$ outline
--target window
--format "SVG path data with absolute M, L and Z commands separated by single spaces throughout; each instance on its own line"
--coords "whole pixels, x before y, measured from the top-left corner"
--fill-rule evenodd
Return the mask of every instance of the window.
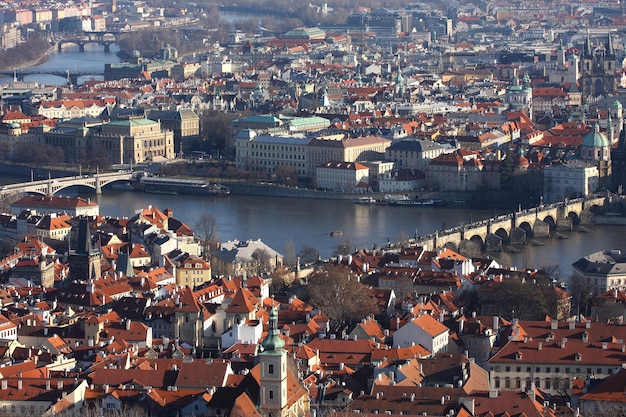
M 274 372 L 274 366 L 273 364 L 269 364 L 268 367 L 268 372 L 269 374 L 273 374 Z
M 274 397 L 274 395 L 273 390 L 269 390 L 269 399 L 273 399 Z

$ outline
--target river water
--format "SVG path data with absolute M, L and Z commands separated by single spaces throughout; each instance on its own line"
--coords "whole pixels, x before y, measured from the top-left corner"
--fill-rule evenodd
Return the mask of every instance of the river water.
M 35 71 L 46 71 L 63 72 L 68 70 L 71 72 L 93 72 L 93 75 L 84 76 L 79 78 L 79 85 L 90 79 L 103 80 L 104 65 L 107 63 L 117 63 L 121 61 L 116 54 L 119 50 L 118 45 L 111 45 L 110 52 L 104 52 L 104 46 L 93 44 L 86 44 L 84 52 L 80 52 L 78 46 L 69 44 L 61 53 L 54 53 L 48 56 L 45 62 L 37 66 L 30 68 Z M 46 74 L 35 74 L 24 77 L 24 81 L 31 82 L 36 82 L 42 85 L 65 85 L 66 79 L 58 76 Z M 0 77 L 0 83 L 6 83 L 12 80 L 12 77 Z
M 282 254 L 288 241 L 299 251 L 304 245 L 316 248 L 324 259 L 332 256 L 339 243 L 349 241 L 357 248 L 383 247 L 387 242 L 430 233 L 440 229 L 487 218 L 493 215 L 493 211 L 472 210 L 456 207 L 443 208 L 437 207 L 366 206 L 344 201 L 243 196 L 202 197 L 198 196 L 170 196 L 105 190 L 104 194 L 97 196 L 84 189 L 68 189 L 63 194 L 80 195 L 94 199 L 101 205 L 101 215 L 120 217 L 132 216 L 136 210 L 151 205 L 160 209 L 170 208 L 174 210 L 174 216 L 193 227 L 200 215 L 206 213 L 216 217 L 219 235 L 223 241 L 234 239 L 260 239 Z M 546 239 L 546 246 L 522 246 L 520 253 L 487 253 L 505 265 L 534 268 L 558 265 L 564 280 L 571 275 L 571 263 L 592 252 L 611 249 L 626 249 L 626 226 L 591 226 L 592 233 L 567 232 L 568 239 Z M 102 72 L 106 63 L 119 62 L 117 45 L 112 45 L 110 53 L 105 53 L 101 45 L 86 45 L 84 53 L 74 46 L 54 55 L 36 69 L 56 71 L 72 70 Z M 25 79 L 48 85 L 61 85 L 66 81 L 62 78 L 48 75 L 33 75 Z M 0 176 L 0 184 L 25 181 L 25 179 Z M 341 236 L 331 237 L 331 231 L 342 231 Z

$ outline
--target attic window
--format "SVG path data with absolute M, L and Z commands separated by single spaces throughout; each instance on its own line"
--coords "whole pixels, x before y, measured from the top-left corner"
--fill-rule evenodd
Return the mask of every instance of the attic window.
M 575 361 L 581 361 L 582 357 L 580 353 L 576 353 L 575 357 Z
M 515 356 L 516 361 L 517 360 L 521 360 L 522 358 L 522 354 L 521 352 L 517 352 Z

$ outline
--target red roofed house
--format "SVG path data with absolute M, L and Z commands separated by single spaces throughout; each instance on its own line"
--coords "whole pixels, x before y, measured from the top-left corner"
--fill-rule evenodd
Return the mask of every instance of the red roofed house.
M 405 324 L 393 334 L 393 347 L 406 347 L 414 344 L 418 344 L 426 348 L 434 355 L 440 352 L 447 352 L 448 346 L 449 328 L 428 314 L 423 314 Z

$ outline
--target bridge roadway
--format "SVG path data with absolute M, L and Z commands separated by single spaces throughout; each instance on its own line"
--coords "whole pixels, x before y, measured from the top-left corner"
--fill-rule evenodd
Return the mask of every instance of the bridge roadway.
M 490 251 L 501 251 L 503 244 L 527 244 L 530 237 L 549 237 L 550 229 L 556 229 L 557 231 L 572 230 L 575 224 L 587 224 L 591 222 L 592 216 L 591 208 L 595 206 L 600 207 L 612 197 L 606 196 L 594 196 L 543 205 L 530 209 L 520 210 L 516 212 L 435 232 L 431 234 L 411 239 L 411 243 L 432 250 L 447 248 L 463 252 L 473 247 L 484 248 Z
M 59 191 L 72 186 L 85 186 L 94 189 L 97 194 L 102 194 L 102 187 L 108 184 L 119 181 L 129 181 L 142 172 L 134 171 L 121 171 L 110 173 L 101 173 L 89 175 L 53 178 L 42 180 L 6 185 L 0 189 L 0 199 L 4 198 L 11 195 L 25 193 L 33 193 L 51 196 Z

